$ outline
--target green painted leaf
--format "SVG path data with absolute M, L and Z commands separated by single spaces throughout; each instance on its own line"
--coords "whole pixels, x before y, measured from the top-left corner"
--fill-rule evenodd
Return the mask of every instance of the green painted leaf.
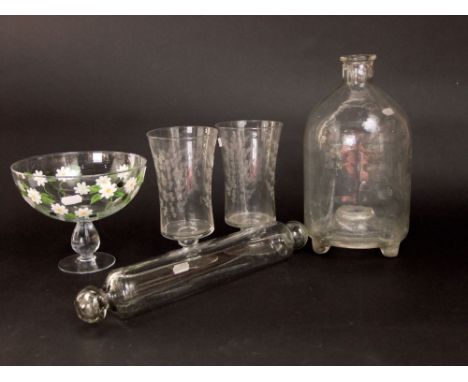
M 68 213 L 64 215 L 65 220 L 66 219 L 70 219 L 71 220 L 76 218 L 76 215 L 72 213 Z
M 53 183 L 57 182 L 57 181 L 56 177 L 52 176 L 48 177 L 47 178 L 47 182 L 49 183 Z
M 98 185 L 94 185 L 90 186 L 90 192 L 91 194 L 95 194 L 95 193 L 99 192 L 100 188 L 100 186 Z
M 48 194 L 46 193 L 41 193 L 41 199 L 43 203 L 49 205 L 55 202 L 54 198 Z
M 102 196 L 100 194 L 96 194 L 92 196 L 91 200 L 91 204 L 93 204 L 97 202 L 102 199 Z
M 143 175 L 142 173 L 138 175 L 137 178 L 137 184 L 140 185 L 143 183 L 144 177 L 144 173 Z
M 116 198 L 120 198 L 125 196 L 126 195 L 124 191 L 122 190 L 117 190 L 114 195 Z

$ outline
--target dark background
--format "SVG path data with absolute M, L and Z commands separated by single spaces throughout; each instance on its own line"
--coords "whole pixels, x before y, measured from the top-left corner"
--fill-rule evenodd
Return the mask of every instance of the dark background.
M 468 360 L 468 288 L 467 233 L 468 193 L 467 144 L 468 19 L 460 17 L 1 17 L 0 22 L 0 235 L 0 364 L 466 364 Z M 211 125 L 222 119 L 273 119 L 285 122 L 278 158 L 276 195 L 278 220 L 302 219 L 302 134 L 309 109 L 340 84 L 340 54 L 370 52 L 377 53 L 375 82 L 393 96 L 408 113 L 412 125 L 414 154 L 411 229 L 397 259 L 384 259 L 378 250 L 347 250 L 334 248 L 325 256 L 312 255 L 310 245 L 287 262 L 124 322 L 112 317 L 100 325 L 90 326 L 76 319 L 72 303 L 77 290 L 90 283 L 100 286 L 106 274 L 85 277 L 64 275 L 57 270 L 57 262 L 72 251 L 69 242 L 73 226 L 47 218 L 33 211 L 21 198 L 8 172 L 11 162 L 35 154 L 61 151 L 99 149 L 132 151 L 151 157 L 144 132 L 155 127 L 189 124 Z M 160 235 L 155 173 L 150 162 L 145 183 L 136 199 L 124 211 L 97 223 L 102 241 L 102 250 L 115 254 L 121 267 L 178 246 Z M 213 195 L 217 236 L 233 231 L 223 221 L 223 177 L 219 150 L 216 155 Z

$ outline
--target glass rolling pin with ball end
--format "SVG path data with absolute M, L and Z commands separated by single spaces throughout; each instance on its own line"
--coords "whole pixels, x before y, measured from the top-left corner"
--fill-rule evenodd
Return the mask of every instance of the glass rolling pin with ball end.
M 300 249 L 306 244 L 308 237 L 305 227 L 299 222 L 292 221 L 287 223 L 274 222 L 242 230 L 231 235 L 202 242 L 188 248 L 175 250 L 149 260 L 115 270 L 109 273 L 102 289 L 91 286 L 86 287 L 78 293 L 75 299 L 75 309 L 79 318 L 88 323 L 96 323 L 102 321 L 109 311 L 122 318 L 126 318 L 161 305 L 175 301 L 196 293 L 215 285 L 234 279 L 258 269 L 289 258 L 295 250 Z

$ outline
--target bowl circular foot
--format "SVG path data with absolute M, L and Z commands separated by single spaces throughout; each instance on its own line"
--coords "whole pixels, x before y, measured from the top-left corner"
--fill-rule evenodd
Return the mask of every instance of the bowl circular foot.
M 66 273 L 73 274 L 88 274 L 97 272 L 105 270 L 113 266 L 116 260 L 114 256 L 103 252 L 96 252 L 91 258 L 85 259 L 79 255 L 71 255 L 66 257 L 59 261 L 58 266 L 61 271 Z

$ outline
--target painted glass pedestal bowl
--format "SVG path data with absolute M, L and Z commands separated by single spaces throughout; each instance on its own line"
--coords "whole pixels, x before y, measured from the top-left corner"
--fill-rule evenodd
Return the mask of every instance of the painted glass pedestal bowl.
M 77 254 L 66 257 L 59 262 L 59 268 L 64 272 L 78 274 L 94 273 L 111 267 L 115 262 L 115 256 L 97 251 L 100 244 L 99 236 L 93 222 L 111 215 L 123 208 L 135 197 L 143 181 L 146 167 L 146 159 L 136 154 L 110 151 L 83 151 L 40 155 L 18 161 L 11 165 L 11 171 L 16 185 L 27 203 L 36 210 L 52 218 L 76 224 L 71 240 L 71 246 Z

